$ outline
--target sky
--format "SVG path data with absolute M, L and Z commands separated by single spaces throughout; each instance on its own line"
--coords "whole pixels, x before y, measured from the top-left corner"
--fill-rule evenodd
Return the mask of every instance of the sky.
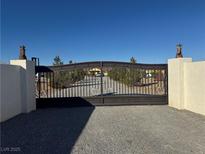
M 19 45 L 26 45 L 26 53 L 29 60 L 32 57 L 38 57 L 42 65 L 51 65 L 55 56 L 59 55 L 65 64 L 71 60 L 77 62 L 103 60 L 110 61 L 129 61 L 130 57 L 135 57 L 138 63 L 167 63 L 168 58 L 174 58 L 176 53 L 176 44 L 179 43 L 183 44 L 183 53 L 184 57 L 192 57 L 194 61 L 205 60 L 205 0 L 1 0 L 1 61 L 8 63 L 9 59 L 17 59 L 19 54 Z

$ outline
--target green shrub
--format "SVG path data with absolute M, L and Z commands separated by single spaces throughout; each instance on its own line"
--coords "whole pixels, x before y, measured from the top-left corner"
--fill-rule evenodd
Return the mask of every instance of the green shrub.
M 58 71 L 54 72 L 54 86 L 52 87 L 59 88 L 65 88 L 69 87 L 73 84 L 79 81 L 84 79 L 84 77 L 86 74 L 86 72 L 84 70 L 80 69 L 81 70 L 64 71 Z
M 108 76 L 112 79 L 116 81 L 118 81 L 127 85 L 132 86 L 136 83 L 141 81 L 140 80 L 146 75 L 144 74 L 146 74 L 144 70 L 131 68 L 114 68 L 108 72 Z

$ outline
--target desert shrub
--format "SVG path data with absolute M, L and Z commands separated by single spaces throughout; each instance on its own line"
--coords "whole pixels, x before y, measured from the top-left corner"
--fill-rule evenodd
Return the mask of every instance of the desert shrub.
M 140 80 L 145 76 L 145 71 L 143 70 L 131 68 L 114 68 L 108 72 L 108 76 L 112 79 L 116 81 L 118 81 L 127 85 L 132 86 L 136 83 L 141 81 Z
M 73 84 L 79 81 L 84 79 L 84 77 L 86 74 L 86 72 L 82 69 L 78 69 L 80 70 L 64 71 L 55 71 L 54 74 L 55 78 L 54 76 L 54 83 L 53 87 L 58 88 L 66 88 L 71 86 L 71 84 Z

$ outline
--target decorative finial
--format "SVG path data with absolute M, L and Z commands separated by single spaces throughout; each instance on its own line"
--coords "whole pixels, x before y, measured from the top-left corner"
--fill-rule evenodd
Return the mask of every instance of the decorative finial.
M 183 58 L 182 51 L 182 43 L 181 45 L 180 43 L 176 45 L 177 50 L 176 57 L 177 58 Z
M 19 57 L 20 60 L 26 60 L 27 59 L 25 51 L 26 46 L 25 48 L 24 44 L 23 46 L 20 46 L 20 50 Z

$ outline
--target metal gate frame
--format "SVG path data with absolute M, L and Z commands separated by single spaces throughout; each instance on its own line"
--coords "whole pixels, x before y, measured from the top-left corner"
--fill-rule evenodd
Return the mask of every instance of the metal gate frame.
M 90 68 L 97 67 L 101 69 L 100 76 L 100 95 L 96 96 L 78 96 L 70 97 L 62 95 L 57 97 L 51 97 L 47 96 L 42 98 L 41 95 L 41 87 L 49 85 L 45 85 L 46 81 L 43 86 L 42 82 L 41 75 L 36 80 L 36 84 L 38 96 L 36 98 L 37 108 L 52 107 L 59 107 L 82 106 L 86 106 L 117 105 L 161 105 L 168 104 L 168 75 L 167 64 L 135 64 L 124 62 L 102 61 L 96 61 L 94 62 L 87 62 L 71 64 L 55 66 L 36 66 L 36 74 L 41 74 L 45 77 L 52 79 L 52 73 L 58 71 L 66 71 L 80 69 Z M 104 95 L 103 82 L 103 68 L 112 68 L 116 67 L 117 68 L 126 68 L 141 69 L 146 71 L 147 70 L 153 70 L 154 72 L 159 71 L 163 71 L 164 78 L 163 79 L 164 94 L 160 95 L 147 93 L 142 94 L 136 93 L 134 95 L 130 94 L 116 95 Z M 47 95 L 49 93 L 49 88 L 47 87 Z M 145 78 L 145 82 L 147 82 L 146 77 Z M 53 80 L 54 82 L 54 75 Z M 148 90 L 149 92 L 149 87 Z

